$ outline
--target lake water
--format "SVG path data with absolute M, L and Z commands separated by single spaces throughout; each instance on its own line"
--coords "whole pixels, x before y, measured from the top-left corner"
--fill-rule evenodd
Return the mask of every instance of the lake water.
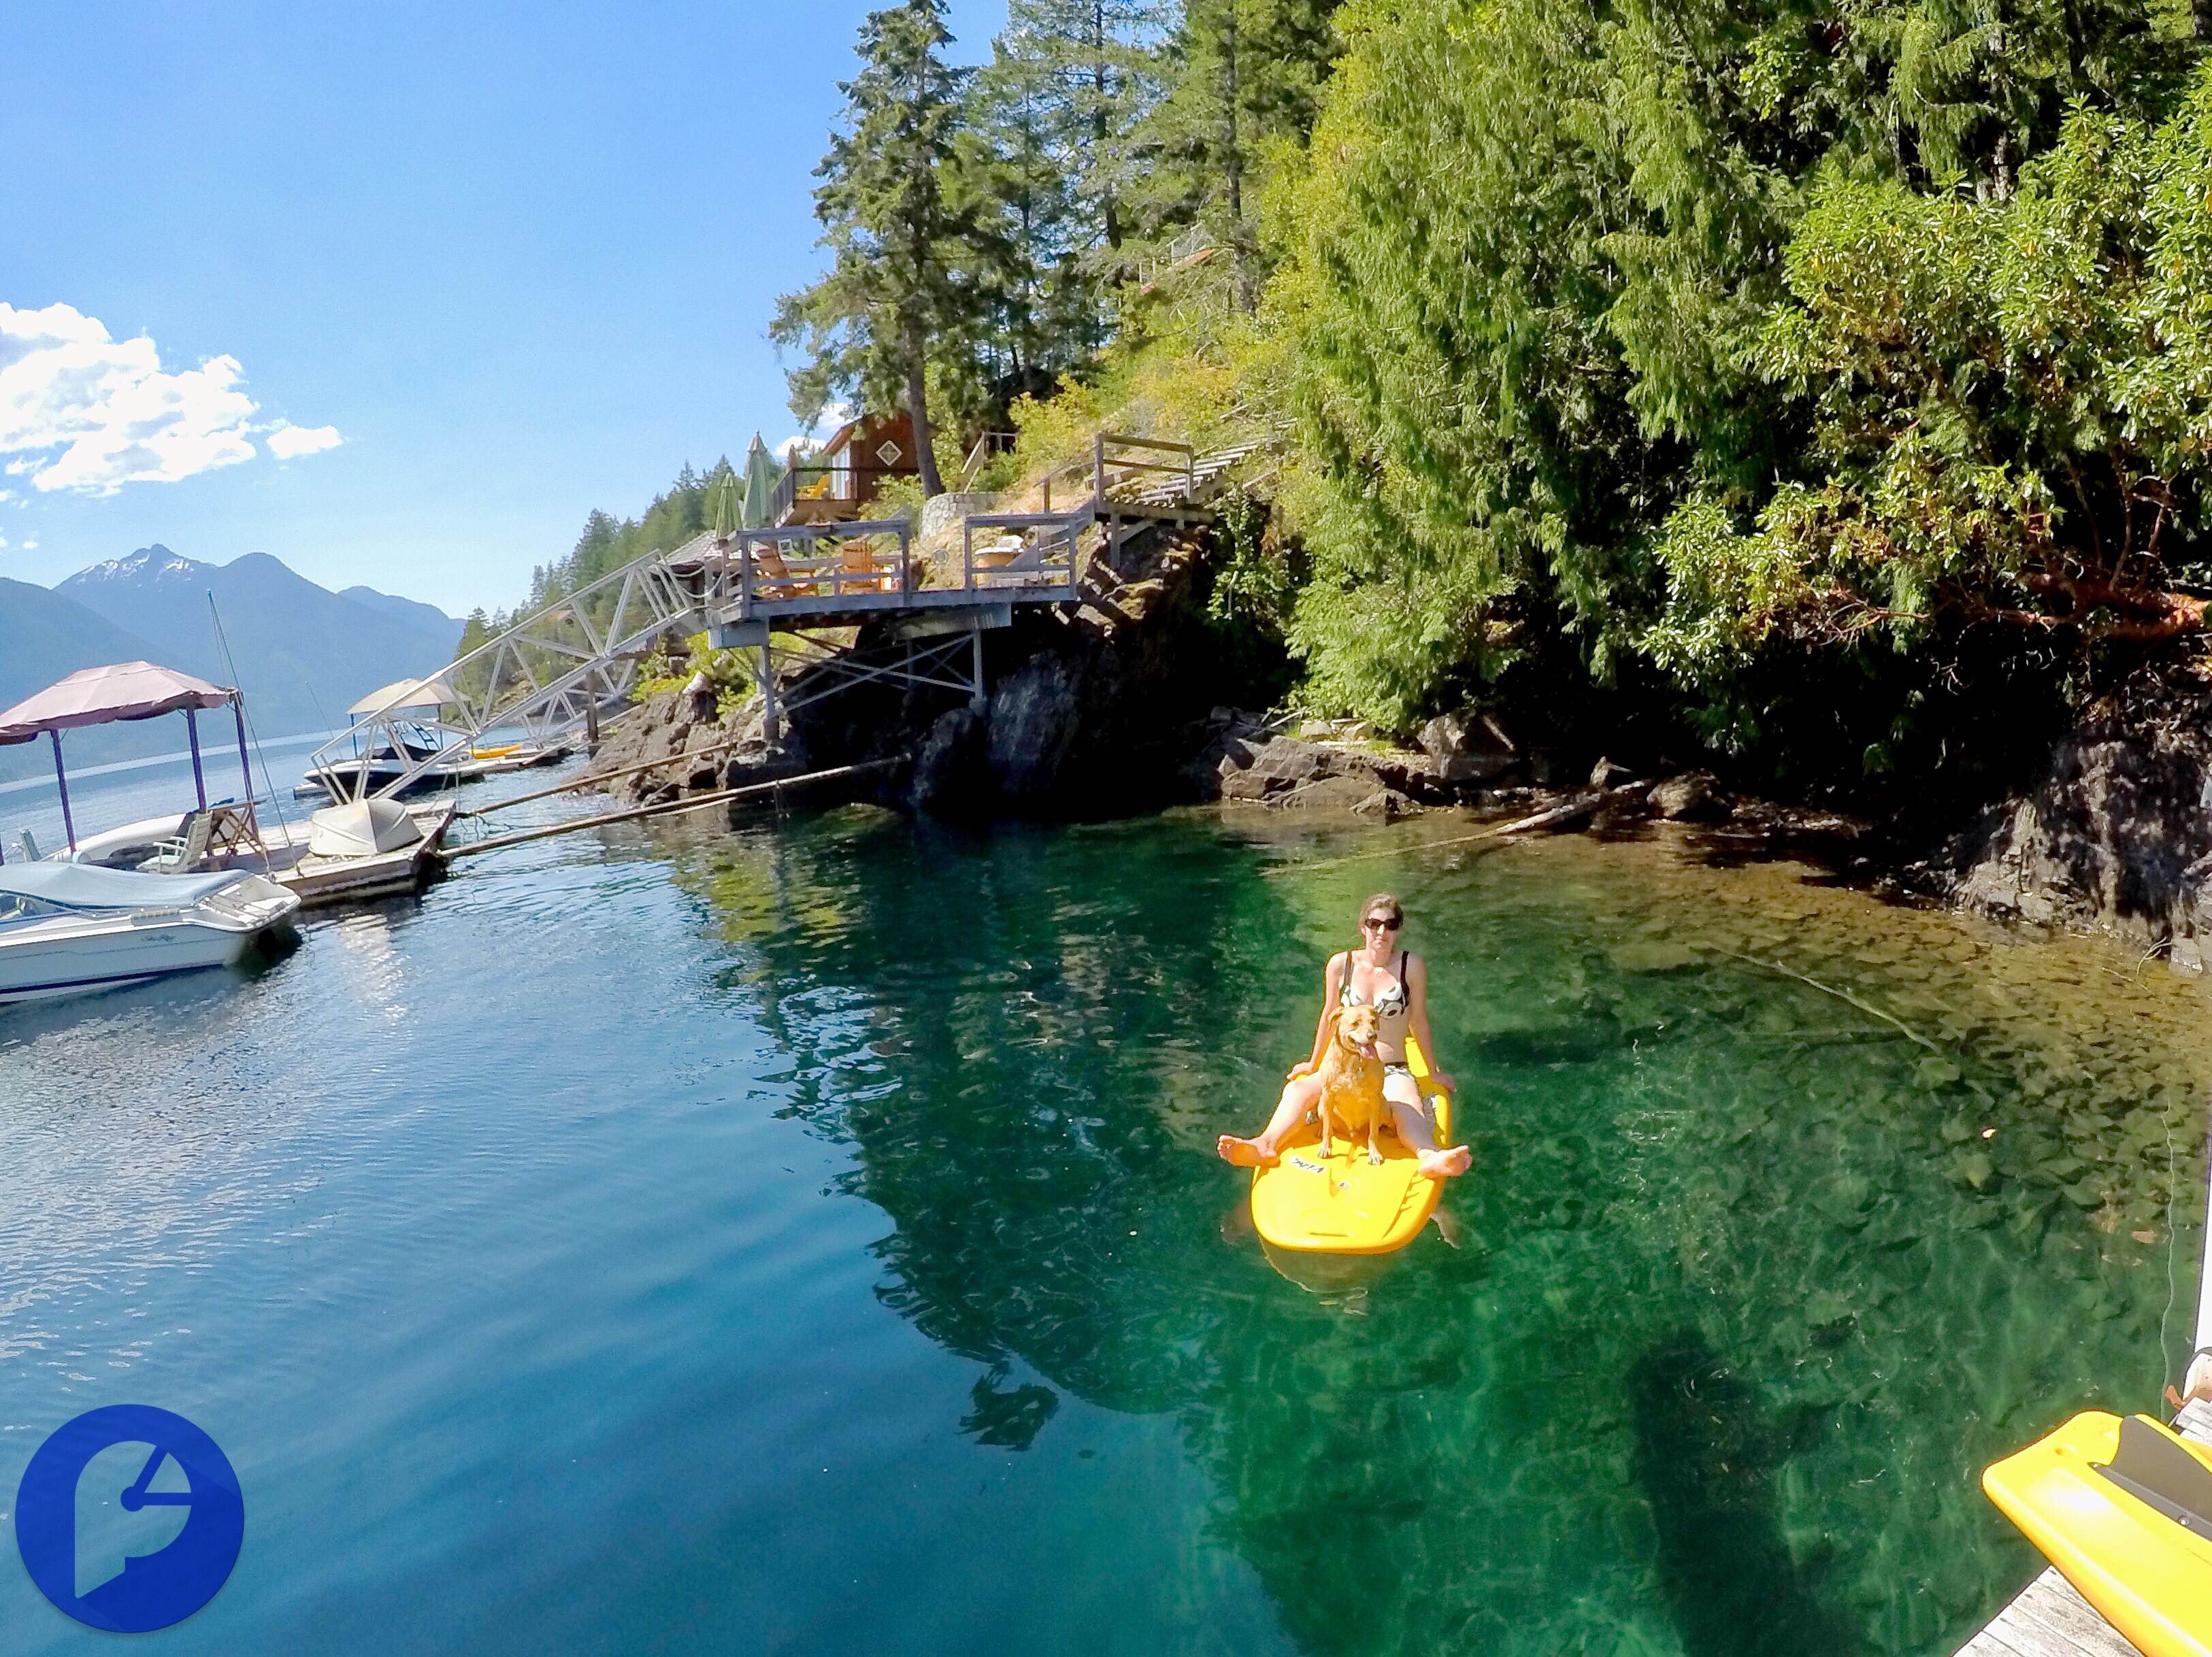
M 1667 844 L 1413 847 L 1465 824 L 1282 837 L 1211 816 L 968 835 L 859 808 L 755 824 L 606 829 L 490 854 L 415 901 L 310 921 L 300 949 L 265 967 L 0 1015 L 0 1512 L 43 1434 L 96 1404 L 156 1403 L 207 1428 L 242 1477 L 248 1533 L 234 1577 L 208 1609 L 158 1639 L 164 1652 L 1674 1654 L 1945 1652 L 2030 1576 L 2037 1560 L 1978 1492 L 1978 1469 L 2085 1405 L 2148 1409 L 2190 1339 L 2212 1055 L 2199 987 L 2094 943 L 2038 943 L 1833 889 L 1790 865 L 1722 869 Z M 1209 1154 L 1216 1133 L 1255 1127 L 1310 1036 L 1320 967 L 1368 891 L 1399 891 L 1432 970 L 1440 1059 L 1458 1075 L 1477 1168 L 1447 1195 L 1457 1247 L 1435 1232 L 1360 1277 L 1291 1282 L 1236 1223 L 1245 1181 Z M 105 1651 L 1 1564 L 0 1651 Z

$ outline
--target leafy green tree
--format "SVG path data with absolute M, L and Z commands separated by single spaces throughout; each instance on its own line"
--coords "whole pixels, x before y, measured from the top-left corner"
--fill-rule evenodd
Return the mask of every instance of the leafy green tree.
M 1741 515 L 1799 465 L 1821 413 L 1762 356 L 1771 310 L 1786 300 L 1784 249 L 1825 179 L 2004 200 L 2024 160 L 2057 130 L 2047 112 L 2073 96 L 2130 118 L 2165 110 L 2198 48 L 2141 3 L 2000 0 L 1970 15 L 1948 0 L 1866 0 L 1844 10 L 1791 0 L 1632 0 L 1600 12 L 1559 0 L 1354 0 L 1336 18 L 1348 48 L 1328 88 L 1305 167 L 1269 193 L 1288 264 L 1271 286 L 1267 314 L 1282 337 L 1297 461 L 1287 497 L 1315 568 L 1291 629 L 1320 701 L 1358 708 L 1401 729 L 1547 635 L 1570 640 L 1597 683 L 1626 668 L 1673 591 L 1673 626 L 1688 626 L 1696 595 L 1653 555 L 1664 524 L 1685 500 Z M 2039 42 L 2034 52 L 1990 53 L 1990 39 Z
M 1759 368 L 1812 410 L 1813 436 L 1801 476 L 1787 481 L 1747 516 L 1704 494 L 1676 509 L 1657 548 L 1669 580 L 1668 610 L 1650 640 L 1658 659 L 1694 680 L 1730 669 L 1750 652 L 1783 643 L 1831 648 L 1869 640 L 1911 647 L 1940 628 L 1976 625 L 2094 640 L 2159 640 L 2203 628 L 2207 601 L 2174 585 L 2205 556 L 2203 478 L 2212 427 L 2212 76 L 2201 76 L 2179 114 L 2160 128 L 2126 116 L 2078 110 L 2004 198 L 1918 195 L 1895 183 L 1834 183 L 1821 192 L 1788 251 L 1789 301 L 1777 307 L 1759 343 Z
M 781 299 L 770 335 L 781 345 L 804 349 L 807 361 L 791 377 L 793 410 L 810 423 L 833 398 L 855 398 L 865 407 L 905 406 L 913 422 L 924 495 L 940 493 L 929 411 L 928 381 L 933 356 L 971 338 L 970 297 L 955 279 L 966 257 L 963 241 L 972 228 L 945 185 L 960 124 L 966 72 L 946 64 L 943 0 L 904 0 L 869 15 L 860 29 L 859 74 L 840 86 L 846 100 L 842 124 L 817 173 L 816 207 L 833 266 L 817 283 Z

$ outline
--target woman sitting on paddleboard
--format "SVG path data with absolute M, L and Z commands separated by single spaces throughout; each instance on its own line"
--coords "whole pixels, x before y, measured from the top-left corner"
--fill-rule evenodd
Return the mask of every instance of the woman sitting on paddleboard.
M 1371 1004 L 1382 1017 L 1376 1049 L 1385 1063 L 1384 1094 L 1398 1137 L 1416 1152 L 1420 1172 L 1437 1179 L 1465 1173 L 1472 1158 L 1465 1144 L 1439 1149 L 1418 1086 L 1407 1064 L 1406 1041 L 1409 1029 L 1433 1062 L 1434 1047 L 1426 1013 L 1426 963 L 1397 945 L 1404 913 L 1396 897 L 1379 893 L 1360 907 L 1360 946 L 1332 956 L 1326 968 L 1322 1007 L 1310 1059 L 1293 1068 L 1270 1122 L 1260 1136 L 1249 1139 L 1223 1134 L 1216 1147 L 1222 1158 L 1238 1166 L 1273 1165 L 1282 1142 L 1315 1107 L 1320 1087 L 1319 1070 L 1339 1008 Z M 1440 1071 L 1432 1072 L 1434 1083 L 1449 1091 L 1452 1078 Z

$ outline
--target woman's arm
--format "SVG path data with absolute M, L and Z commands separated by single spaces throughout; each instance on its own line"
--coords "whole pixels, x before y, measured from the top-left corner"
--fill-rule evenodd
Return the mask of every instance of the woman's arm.
M 1431 1029 L 1426 1005 L 1426 966 L 1424 957 L 1411 956 L 1407 968 L 1407 982 L 1409 1026 L 1430 1065 L 1432 1080 L 1447 1091 L 1456 1091 L 1453 1078 L 1440 1067 Z
M 1289 1079 L 1296 1079 L 1317 1070 L 1326 1052 L 1339 1002 L 1340 975 L 1344 956 L 1334 954 L 1325 966 L 1322 1002 L 1310 1058 L 1289 1071 Z

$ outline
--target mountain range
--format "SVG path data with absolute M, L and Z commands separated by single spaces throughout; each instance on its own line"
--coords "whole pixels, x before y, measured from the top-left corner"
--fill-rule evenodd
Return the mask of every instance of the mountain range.
M 245 692 L 248 719 L 263 738 L 343 726 L 347 706 L 382 683 L 431 671 L 452 659 L 463 624 L 431 606 L 358 585 L 335 593 L 306 579 L 271 555 L 252 553 L 221 565 L 185 558 L 158 544 L 81 571 L 52 590 L 0 578 L 0 709 L 81 668 L 131 659 L 149 659 Z M 179 750 L 185 744 L 181 719 L 167 719 L 65 734 L 64 746 L 72 768 Z M 50 748 L 0 748 L 0 780 L 41 774 L 51 768 Z M 217 640 L 213 616 L 220 616 L 228 655 Z

